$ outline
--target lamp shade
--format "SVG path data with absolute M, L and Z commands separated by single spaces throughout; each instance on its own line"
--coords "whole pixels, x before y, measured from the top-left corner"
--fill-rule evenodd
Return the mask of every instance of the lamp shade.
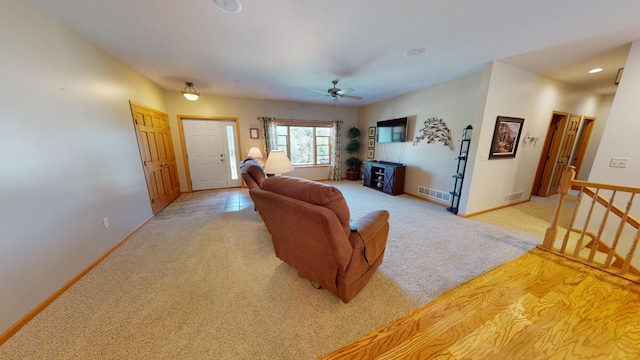
M 280 150 L 272 150 L 268 155 L 265 165 L 264 169 L 265 173 L 270 174 L 280 175 L 287 172 L 293 171 L 294 169 L 290 161 L 284 151 Z
M 193 101 L 198 100 L 199 96 L 198 94 L 189 93 L 185 93 L 183 94 L 186 99 Z
M 261 159 L 264 157 L 258 147 L 251 147 L 249 151 L 248 152 L 247 156 L 256 159 Z

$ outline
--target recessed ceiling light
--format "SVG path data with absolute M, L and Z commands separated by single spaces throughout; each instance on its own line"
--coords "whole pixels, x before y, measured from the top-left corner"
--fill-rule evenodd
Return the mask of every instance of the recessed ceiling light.
M 213 0 L 214 4 L 221 10 L 224 12 L 231 13 L 239 13 L 242 7 L 239 1 L 237 0 Z
M 421 55 L 425 52 L 425 49 L 423 48 L 413 48 L 409 50 L 405 53 L 406 58 L 407 57 L 415 57 Z
M 594 68 L 590 70 L 589 69 L 588 73 L 593 74 L 593 73 L 597 73 L 603 71 L 603 69 L 601 68 Z

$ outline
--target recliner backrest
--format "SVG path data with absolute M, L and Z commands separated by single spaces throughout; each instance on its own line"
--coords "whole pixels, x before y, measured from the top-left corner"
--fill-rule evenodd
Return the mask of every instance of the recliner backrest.
M 243 178 L 249 189 L 257 187 L 261 188 L 264 181 L 267 178 L 262 166 L 254 158 L 248 157 L 241 162 L 240 166 L 241 174 Z
M 351 231 L 349 223 L 350 221 L 350 214 L 348 206 L 341 192 L 336 188 L 326 184 L 295 177 L 279 176 L 281 177 L 271 177 L 264 181 L 262 185 L 262 189 L 277 193 L 283 195 L 316 205 L 322 206 L 327 208 L 335 213 L 342 227 L 344 234 L 348 237 Z

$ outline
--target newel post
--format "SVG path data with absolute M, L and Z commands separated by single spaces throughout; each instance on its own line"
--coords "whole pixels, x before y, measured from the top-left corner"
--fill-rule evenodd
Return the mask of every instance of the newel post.
M 567 194 L 571 190 L 571 186 L 576 174 L 575 167 L 569 164 L 564 170 L 558 186 L 559 198 L 549 227 L 546 231 L 542 247 L 549 250 L 552 249 L 557 233 L 557 227 L 561 210 Z

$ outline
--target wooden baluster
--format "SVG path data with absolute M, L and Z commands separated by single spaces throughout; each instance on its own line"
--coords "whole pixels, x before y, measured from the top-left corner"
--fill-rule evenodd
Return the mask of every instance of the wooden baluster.
M 634 197 L 635 197 L 635 193 L 631 193 L 631 197 L 627 204 L 625 212 L 620 221 L 614 240 L 610 249 L 609 250 L 605 263 L 605 267 L 610 267 L 614 255 L 620 238 L 627 221 L 632 205 Z
M 600 240 L 610 213 L 611 212 L 611 208 L 614 203 L 615 196 L 617 192 L 616 190 L 613 190 L 612 194 L 609 200 L 608 205 L 604 214 L 596 237 L 591 245 L 591 248 L 589 254 L 588 261 L 589 263 L 593 262 Z
M 599 195 L 600 188 L 597 188 L 593 197 L 591 205 L 586 219 L 585 220 L 579 239 L 575 246 L 573 256 L 578 259 L 580 251 L 582 248 L 585 234 L 591 219 L 596 202 Z
M 640 228 L 636 233 L 636 235 L 632 245 L 626 257 L 620 273 L 622 275 L 626 274 L 628 271 L 636 248 L 640 239 Z
M 545 249 L 552 250 L 557 234 L 557 227 L 561 210 L 562 210 L 566 196 L 570 190 L 571 186 L 576 174 L 575 167 L 570 165 L 564 169 L 558 186 L 559 198 L 549 227 L 546 231 L 542 246 Z
M 573 210 L 572 216 L 567 228 L 565 234 L 560 252 L 563 254 L 567 251 L 566 250 L 572 227 L 573 228 L 577 215 L 580 206 L 584 193 L 584 188 L 585 187 L 581 186 L 577 200 Z

